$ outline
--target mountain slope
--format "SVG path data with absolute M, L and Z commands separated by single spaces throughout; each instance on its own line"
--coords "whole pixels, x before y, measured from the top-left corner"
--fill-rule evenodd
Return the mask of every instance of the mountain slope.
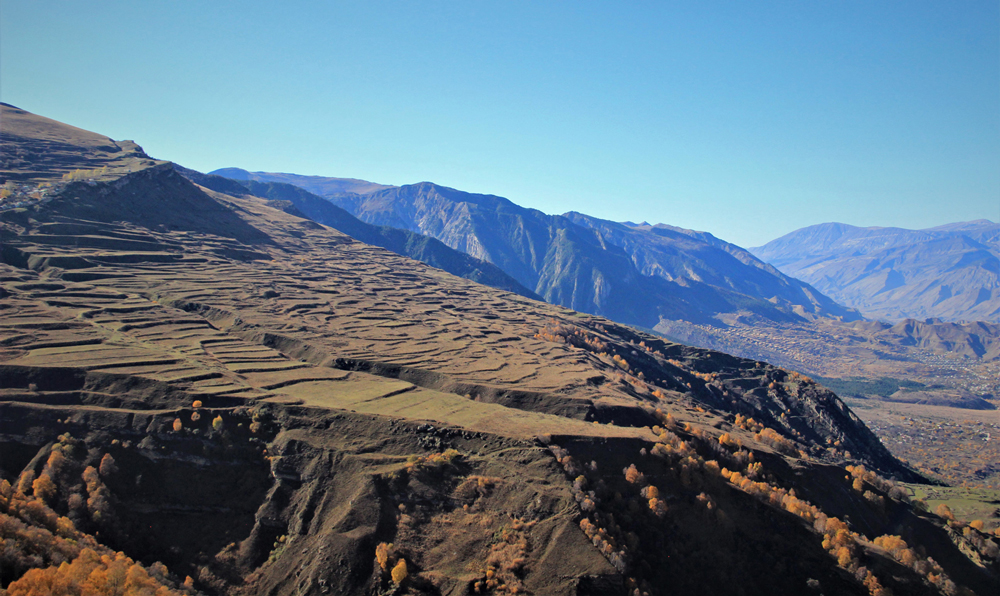
M 534 299 L 542 299 L 494 265 L 449 248 L 436 239 L 406 230 L 367 224 L 326 200 L 299 187 L 290 184 L 271 182 L 259 182 L 255 180 L 237 181 L 226 177 L 202 174 L 188 169 L 175 166 L 184 176 L 205 187 L 235 196 L 249 194 L 275 201 L 272 206 L 307 217 L 317 222 L 331 227 L 365 243 L 381 247 L 441 269 L 458 276 Z
M 122 173 L 143 168 L 158 163 L 149 158 L 138 145 L 131 141 L 114 141 L 105 136 L 57 122 L 4 103 L 0 103 L 3 119 L 0 123 L 0 143 L 4 149 L 0 153 L 0 183 L 51 180 L 70 174 L 75 170 L 94 170 L 98 168 Z
M 608 321 L 488 288 L 369 245 L 249 195 L 236 197 L 196 186 L 169 167 L 151 167 L 104 182 L 73 181 L 44 202 L 0 211 L 0 388 L 0 500 L 5 556 L 57 571 L 58 556 L 19 556 L 44 547 L 39 531 L 10 534 L 12 515 L 70 538 L 76 525 L 162 574 L 190 575 L 189 588 L 217 594 L 527 593 L 559 595 L 662 594 L 796 593 L 867 594 L 884 586 L 905 594 L 954 593 L 957 583 L 986 595 L 1000 589 L 992 540 L 974 527 L 960 535 L 943 520 L 908 504 L 905 492 L 877 474 L 920 480 L 894 457 L 837 397 L 805 377 L 761 363 L 664 341 Z
M 315 176 L 308 176 L 284 173 L 251 172 L 238 168 L 224 168 L 208 173 L 240 181 L 268 182 L 281 183 L 294 185 L 321 196 L 338 193 L 354 193 L 365 194 L 393 187 L 366 181 L 349 178 L 338 178 Z
M 761 297 L 801 314 L 819 314 L 838 317 L 845 320 L 855 320 L 858 316 L 806 285 L 782 274 L 773 267 L 762 262 L 744 249 L 718 239 L 711 234 L 660 224 L 654 225 L 628 225 L 595 218 L 577 213 L 570 213 L 565 215 L 579 225 L 599 231 L 605 241 L 625 249 L 642 274 L 672 279 L 679 277 L 691 277 L 702 283 L 754 297 Z
M 897 228 L 863 228 L 833 223 L 807 227 L 751 250 L 755 255 L 772 264 L 786 274 L 803 280 L 842 303 L 856 308 L 869 316 L 895 321 L 906 318 L 939 318 L 949 320 L 980 320 L 1000 323 L 1000 225 L 985 219 L 920 230 L 909 230 Z
M 505 198 L 464 192 L 425 182 L 363 194 L 343 193 L 324 196 L 368 223 L 408 229 L 435 237 L 451 247 L 494 264 L 550 302 L 652 329 L 661 319 L 681 319 L 708 323 L 717 313 L 748 311 L 775 320 L 789 320 L 816 314 L 854 319 L 857 315 L 764 264 L 740 249 L 706 235 L 680 233 L 664 227 L 641 229 L 602 221 L 577 214 L 552 216 L 518 206 Z

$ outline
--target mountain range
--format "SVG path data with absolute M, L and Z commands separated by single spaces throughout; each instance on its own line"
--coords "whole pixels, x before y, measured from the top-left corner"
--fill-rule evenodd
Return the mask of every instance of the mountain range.
M 222 192 L 194 183 L 170 162 L 119 163 L 113 153 L 64 178 L 62 163 L 27 160 L 15 166 L 0 209 L 0 584 L 13 595 L 112 590 L 159 594 L 314 595 L 527 593 L 574 596 L 744 593 L 916 594 L 997 593 L 1000 550 L 985 529 L 928 512 L 895 482 L 924 480 L 894 456 L 838 397 L 805 376 L 759 362 L 670 342 L 609 320 L 485 286 L 363 242 L 302 216 L 288 200 L 254 196 L 243 184 Z M 5 145 L 29 155 L 39 134 L 6 118 L 15 108 L 4 106 Z M 75 131 L 19 110 L 19 120 L 35 125 L 73 154 Z
M 839 223 L 826 223 L 800 229 L 749 251 L 786 274 L 805 281 L 835 300 L 858 310 L 870 318 L 897 321 L 908 318 L 918 319 L 937 318 L 954 321 L 985 321 L 1000 324 L 1000 225 L 985 219 L 951 224 L 922 230 L 876 227 L 861 228 Z
M 216 175 L 206 175 L 175 164 L 175 169 L 185 177 L 202 186 L 221 192 L 238 196 L 251 195 L 271 200 L 271 206 L 334 228 L 368 244 L 381 247 L 401 255 L 412 258 L 462 277 L 497 288 L 517 293 L 530 298 L 541 299 L 493 264 L 452 249 L 434 238 L 401 229 L 364 223 L 339 207 L 297 186 L 280 182 L 261 182 L 247 178 L 232 179 Z
M 211 174 L 246 182 L 269 182 L 289 184 L 306 190 L 316 195 L 325 196 L 343 193 L 354 193 L 365 194 L 393 187 L 389 185 L 380 184 L 358 179 L 300 175 L 296 174 L 251 172 L 238 168 L 224 168 L 211 172 Z
M 431 236 L 452 248 L 493 264 L 549 302 L 650 329 L 664 319 L 709 322 L 720 313 L 750 312 L 772 320 L 803 320 L 816 315 L 851 320 L 860 318 L 857 312 L 839 305 L 806 284 L 785 275 L 740 248 L 705 233 L 664 226 L 641 226 L 620 224 L 575 213 L 551 215 L 523 207 L 499 196 L 470 193 L 427 182 L 360 192 L 330 192 L 321 196 L 367 223 L 404 229 Z M 317 190 L 325 188 L 322 178 L 244 171 L 229 167 L 211 174 L 270 182 L 286 182 Z

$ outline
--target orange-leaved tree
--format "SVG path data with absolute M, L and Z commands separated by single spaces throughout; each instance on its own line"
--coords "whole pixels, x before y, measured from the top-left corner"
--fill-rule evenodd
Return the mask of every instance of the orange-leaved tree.
M 401 558 L 400 559 L 396 566 L 392 569 L 391 576 L 394 583 L 401 584 L 409 575 L 405 559 Z

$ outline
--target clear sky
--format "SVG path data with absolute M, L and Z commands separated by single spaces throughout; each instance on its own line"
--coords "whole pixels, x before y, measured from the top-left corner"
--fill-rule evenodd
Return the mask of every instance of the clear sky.
M 359 178 L 393 185 L 430 181 L 464 190 L 495 194 L 551 214 L 574 210 L 613 220 L 661 222 L 702 230 L 743 246 L 756 246 L 800 227 L 827 221 L 918 228 L 983 217 L 1000 222 L 1000 2 L 982 1 L 601 2 L 429 1 L 369 2 L 186 2 L 1 0 L 0 5 L 0 101 L 118 139 L 135 139 L 151 154 L 204 172 L 223 167 Z

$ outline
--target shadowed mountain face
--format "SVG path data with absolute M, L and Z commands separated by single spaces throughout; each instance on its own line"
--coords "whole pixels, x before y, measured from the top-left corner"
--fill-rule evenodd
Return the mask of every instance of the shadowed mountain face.
M 573 213 L 556 217 L 517 205 L 502 197 L 468 193 L 425 182 L 363 194 L 353 193 L 328 194 L 323 196 L 368 223 L 411 230 L 437 238 L 448 246 L 494 264 L 551 303 L 650 328 L 664 318 L 708 322 L 718 313 L 749 311 L 773 320 L 789 321 L 817 314 L 854 320 L 857 314 L 840 306 L 799 281 L 786 277 L 741 249 L 708 235 L 664 226 L 626 226 Z
M 691 278 L 710 286 L 753 297 L 763 298 L 786 310 L 802 315 L 820 315 L 849 321 L 858 319 L 857 313 L 844 308 L 806 284 L 782 274 L 775 268 L 762 262 L 744 249 L 721 240 L 706 232 L 699 232 L 662 224 L 652 226 L 617 223 L 569 212 L 566 216 L 579 225 L 598 231 L 605 242 L 624 248 L 643 275 L 662 277 L 669 280 Z
M 856 308 L 868 316 L 888 320 L 938 318 L 949 320 L 978 320 L 1000 323 L 1000 225 L 986 220 L 977 220 L 922 230 L 909 230 L 897 228 L 860 228 L 838 223 L 822 224 L 801 229 L 750 251 L 786 274 L 803 280 L 840 302 Z
M 919 481 L 835 395 L 800 375 L 757 362 L 664 341 L 615 323 L 484 286 L 356 240 L 250 194 L 236 196 L 196 186 L 171 167 L 155 166 L 105 181 L 77 180 L 42 200 L 0 211 L 0 531 L 4 532 L 0 583 L 28 581 L 27 568 L 63 574 L 82 546 L 123 551 L 169 583 L 189 574 L 196 589 L 217 595 L 534 593 L 558 596 L 649 594 L 769 594 L 870 594 L 874 585 L 909 594 L 952 593 L 953 581 L 986 595 L 998 591 L 995 557 L 955 544 L 946 522 L 909 505 L 906 493 L 879 475 Z M 877 546 L 882 535 L 902 535 L 913 550 L 904 558 Z M 964 536 L 988 540 L 972 528 Z

